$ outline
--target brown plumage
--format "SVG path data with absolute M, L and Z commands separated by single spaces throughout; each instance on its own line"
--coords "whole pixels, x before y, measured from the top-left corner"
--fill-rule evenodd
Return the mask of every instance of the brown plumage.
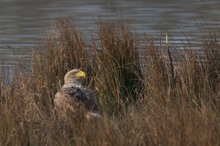
M 65 119 L 70 117 L 72 118 L 80 116 L 84 116 L 87 118 L 95 117 L 99 117 L 98 111 L 98 107 L 97 103 L 96 98 L 93 91 L 87 87 L 82 86 L 81 84 L 82 80 L 86 77 L 86 74 L 82 71 L 78 69 L 72 69 L 65 75 L 64 80 L 64 84 L 60 90 L 56 93 L 54 101 L 55 107 L 55 109 L 59 116 Z

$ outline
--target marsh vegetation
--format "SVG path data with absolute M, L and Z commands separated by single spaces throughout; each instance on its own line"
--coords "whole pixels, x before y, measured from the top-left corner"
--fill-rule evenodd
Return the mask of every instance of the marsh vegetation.
M 0 83 L 0 145 L 103 145 L 149 145 L 153 146 L 164 145 L 170 146 L 183 145 L 216 146 L 220 144 L 220 93 L 219 88 L 220 82 L 220 46 L 218 41 L 219 37 L 215 33 L 211 32 L 203 37 L 201 45 L 199 48 L 194 47 L 192 43 L 184 44 L 184 51 L 176 45 L 169 46 L 169 42 L 156 44 L 154 38 L 149 36 L 139 36 L 130 32 L 123 19 L 120 24 L 108 23 L 101 20 L 97 23 L 98 29 L 98 33 L 93 35 L 90 41 L 84 40 L 82 32 L 70 23 L 65 21 L 61 21 L 55 25 L 53 33 L 43 40 L 38 46 L 33 49 L 31 69 L 27 71 L 22 63 L 18 63 L 15 68 L 13 76 L 13 82 L 9 83 L 3 70 Z M 93 121 L 70 119 L 69 123 L 65 123 L 65 130 L 64 130 L 62 121 L 58 119 L 54 110 L 53 98 L 55 94 L 62 85 L 65 73 L 72 68 L 80 68 L 88 73 L 88 77 L 84 84 L 90 86 L 96 93 L 102 117 L 99 121 Z

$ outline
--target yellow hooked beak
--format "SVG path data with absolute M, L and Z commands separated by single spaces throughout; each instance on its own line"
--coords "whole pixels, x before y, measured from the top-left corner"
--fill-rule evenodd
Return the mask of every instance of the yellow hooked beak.
M 76 77 L 82 77 L 84 80 L 86 77 L 86 76 L 85 72 L 81 71 L 79 71 L 76 75 Z

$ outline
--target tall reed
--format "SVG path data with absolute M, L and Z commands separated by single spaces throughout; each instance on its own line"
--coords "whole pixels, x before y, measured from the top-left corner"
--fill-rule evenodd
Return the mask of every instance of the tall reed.
M 98 25 L 99 31 L 98 35 L 99 41 L 97 44 L 93 39 L 93 47 L 95 54 L 95 69 L 97 78 L 96 79 L 96 86 L 98 90 L 98 94 L 100 94 L 100 101 L 106 109 L 111 112 L 116 113 L 121 110 L 125 110 L 129 103 L 136 101 L 140 97 L 142 89 L 142 84 L 140 80 L 141 74 L 140 61 L 138 57 L 138 44 L 137 40 L 133 39 L 133 37 L 131 33 L 126 26 L 122 20 L 118 27 L 117 25 L 111 23 L 107 23 L 100 21 Z

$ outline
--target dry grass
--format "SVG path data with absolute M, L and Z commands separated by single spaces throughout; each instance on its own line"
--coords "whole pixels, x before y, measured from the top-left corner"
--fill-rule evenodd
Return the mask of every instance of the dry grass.
M 67 21 L 62 21 L 54 27 L 54 32 L 39 45 L 33 52 L 31 72 L 27 72 L 22 66 L 17 66 L 14 73 L 13 83 L 9 83 L 2 73 L 0 88 L 0 145 L 94 145 L 170 145 L 181 145 L 218 146 L 220 143 L 220 104 L 219 80 L 220 62 L 220 47 L 217 36 L 213 33 L 208 36 L 204 36 L 203 45 L 201 46 L 203 54 L 199 54 L 190 44 L 185 46 L 186 50 L 181 52 L 176 48 L 177 52 L 166 57 L 163 52 L 172 49 L 162 43 L 158 48 L 154 43 L 154 39 L 147 37 L 145 42 L 146 46 L 142 47 L 138 46 L 139 41 L 135 36 L 130 33 L 123 21 L 118 25 L 110 23 L 99 22 L 98 27 L 99 29 L 98 36 L 94 36 L 90 43 L 86 43 L 76 26 L 71 26 Z M 73 68 L 81 68 L 87 72 L 89 77 L 85 84 L 90 86 L 96 91 L 102 116 L 101 120 L 95 121 L 87 121 L 84 119 L 70 119 L 64 123 L 57 118 L 53 106 L 54 95 L 63 83 L 63 77 L 66 71 Z M 177 62 L 172 61 L 173 58 L 178 58 Z M 90 52 L 86 46 L 91 46 Z

